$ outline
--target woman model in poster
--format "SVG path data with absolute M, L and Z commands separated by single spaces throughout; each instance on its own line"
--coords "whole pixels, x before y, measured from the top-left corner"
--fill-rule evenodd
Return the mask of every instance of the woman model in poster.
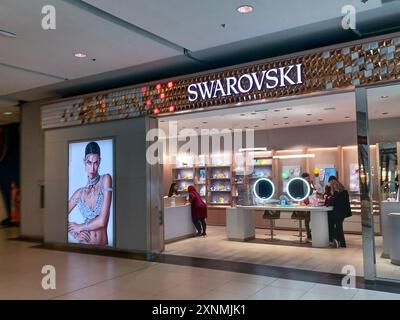
M 87 185 L 75 191 L 69 201 L 68 210 L 68 215 L 77 206 L 85 221 L 82 225 L 74 222 L 68 223 L 68 231 L 73 235 L 75 239 L 82 243 L 101 245 L 108 245 L 108 240 L 107 229 L 110 212 L 110 208 L 112 199 L 112 178 L 109 174 L 99 175 L 99 168 L 101 160 L 100 146 L 95 142 L 91 142 L 86 145 L 84 163 L 88 180 Z

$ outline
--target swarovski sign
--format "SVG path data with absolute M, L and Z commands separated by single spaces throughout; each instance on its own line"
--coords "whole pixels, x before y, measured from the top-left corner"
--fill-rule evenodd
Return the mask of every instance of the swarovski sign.
M 304 83 L 303 82 L 302 75 L 302 64 L 297 64 L 284 67 L 275 68 L 244 74 L 239 77 L 232 76 L 228 78 L 196 83 L 189 85 L 187 91 L 189 95 L 188 97 L 190 102 L 194 102 L 200 99 L 205 100 L 228 96 L 239 94 L 248 93 L 252 91 L 260 91 L 269 90 L 281 87 L 285 87 Z

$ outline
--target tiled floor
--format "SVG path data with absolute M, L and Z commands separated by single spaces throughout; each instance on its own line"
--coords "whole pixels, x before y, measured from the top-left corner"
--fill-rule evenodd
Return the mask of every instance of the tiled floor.
M 147 299 L 210 299 L 227 300 L 266 299 L 400 299 L 400 295 L 359 289 L 345 289 L 335 286 L 247 274 L 217 270 L 127 259 L 31 248 L 35 244 L 19 241 L 10 241 L 6 239 L 17 235 L 18 229 L 0 229 L 0 299 Z M 43 265 L 53 265 L 56 269 L 56 290 L 44 290 L 41 285 L 44 276 L 41 272 Z M 213 245 L 209 243 L 210 238 L 202 239 L 192 239 L 209 248 Z M 225 253 L 217 245 L 216 252 Z M 283 255 L 282 261 L 288 261 L 287 256 Z M 303 263 L 299 257 L 299 263 Z
M 296 232 L 290 231 L 275 230 L 276 236 L 279 240 L 273 244 L 263 239 L 269 238 L 269 231 L 260 229 L 256 229 L 256 240 L 248 242 L 227 241 L 224 227 L 209 226 L 207 233 L 209 235 L 205 238 L 192 238 L 168 244 L 165 251 L 168 254 L 199 257 L 206 258 L 224 260 L 232 260 L 240 262 L 249 262 L 264 265 L 269 265 L 315 271 L 334 273 L 342 273 L 343 267 L 349 265 L 354 266 L 357 276 L 363 276 L 362 240 L 360 235 L 346 235 L 347 248 L 312 248 L 310 244 L 299 244 L 295 242 L 298 238 Z M 381 237 L 376 237 L 377 259 L 377 271 L 379 276 L 400 280 L 400 266 L 396 266 L 390 263 L 390 259 L 384 259 L 380 258 L 381 246 L 382 241 Z

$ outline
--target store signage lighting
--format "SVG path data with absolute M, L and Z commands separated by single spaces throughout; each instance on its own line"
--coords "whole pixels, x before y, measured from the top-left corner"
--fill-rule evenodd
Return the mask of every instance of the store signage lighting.
M 314 158 L 315 156 L 315 154 L 298 154 L 296 155 L 277 155 L 272 157 L 275 159 L 286 159 L 303 158 Z
M 241 152 L 250 151 L 250 152 L 257 151 L 267 151 L 267 148 L 265 147 L 262 147 L 258 148 L 242 148 L 237 151 Z
M 303 84 L 302 73 L 302 64 L 296 64 L 278 68 L 274 68 L 251 73 L 244 74 L 239 77 L 234 76 L 223 79 L 219 79 L 196 83 L 189 85 L 187 90 L 189 95 L 188 96 L 190 103 L 200 99 L 205 100 L 245 93 L 256 90 L 256 91 L 260 91 L 299 84 Z

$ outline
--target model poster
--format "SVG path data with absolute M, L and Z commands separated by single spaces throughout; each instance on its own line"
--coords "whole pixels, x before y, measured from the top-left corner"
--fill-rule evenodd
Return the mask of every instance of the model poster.
M 113 199 L 114 195 L 113 184 L 113 139 L 93 141 L 75 142 L 69 144 L 69 172 L 68 230 L 68 242 L 104 246 L 113 246 L 113 240 L 114 236 L 113 231 Z

